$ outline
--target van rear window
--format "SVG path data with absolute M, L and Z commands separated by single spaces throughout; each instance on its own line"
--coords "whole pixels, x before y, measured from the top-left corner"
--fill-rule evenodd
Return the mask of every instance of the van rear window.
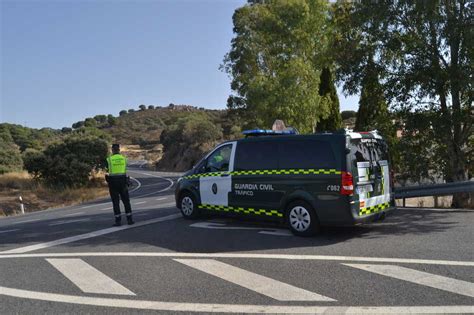
M 351 139 L 351 152 L 355 157 L 356 162 L 369 162 L 372 160 L 376 161 L 389 159 L 388 152 L 388 148 L 385 141 L 376 139 Z
M 291 141 L 279 143 L 279 169 L 338 169 L 335 157 L 331 144 L 325 141 L 311 140 L 306 140 L 302 141 Z

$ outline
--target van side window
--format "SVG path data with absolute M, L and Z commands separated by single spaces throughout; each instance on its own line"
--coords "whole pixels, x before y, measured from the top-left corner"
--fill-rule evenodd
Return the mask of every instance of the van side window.
M 210 155 L 207 160 L 205 171 L 208 172 L 215 172 L 228 171 L 229 169 L 230 158 L 232 150 L 232 144 L 228 144 L 219 148 Z
M 238 171 L 247 170 L 276 169 L 278 168 L 277 152 L 278 148 L 275 142 L 263 142 L 257 141 L 255 142 L 241 142 L 237 144 L 237 147 L 235 161 L 235 165 L 234 169 Z
M 284 169 L 338 169 L 337 163 L 331 144 L 325 141 L 311 140 L 306 140 L 302 141 L 290 141 L 279 144 L 279 168 Z

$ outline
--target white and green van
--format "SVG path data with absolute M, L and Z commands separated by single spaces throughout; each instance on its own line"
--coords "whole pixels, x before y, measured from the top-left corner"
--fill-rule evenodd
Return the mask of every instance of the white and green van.
M 377 132 L 353 132 L 327 133 L 307 135 L 295 135 L 284 132 L 274 132 L 263 130 L 254 130 L 246 133 L 248 137 L 238 140 L 225 142 L 219 145 L 179 179 L 175 193 L 176 203 L 185 218 L 196 218 L 205 213 L 211 213 L 260 218 L 285 222 L 294 234 L 305 236 L 317 233 L 321 225 L 353 225 L 378 219 L 394 207 L 389 158 L 387 144 Z

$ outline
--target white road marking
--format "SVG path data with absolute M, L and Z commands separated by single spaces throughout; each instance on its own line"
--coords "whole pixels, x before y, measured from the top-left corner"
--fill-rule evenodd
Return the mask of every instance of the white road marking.
M 48 225 L 50 226 L 55 226 L 67 224 L 73 223 L 80 222 L 90 221 L 90 218 L 86 218 L 82 219 L 79 219 L 63 221 L 52 223 Z
M 200 222 L 192 224 L 191 223 L 190 227 L 201 228 L 211 229 L 228 230 L 251 230 L 260 231 L 257 233 L 264 234 L 283 236 L 292 236 L 291 232 L 281 229 L 268 229 L 256 227 L 238 227 L 226 226 L 228 225 L 222 223 L 208 222 Z
M 107 294 L 124 295 L 135 295 L 135 294 L 117 282 L 107 276 L 95 268 L 80 259 L 46 259 L 47 261 L 85 293 Z
M 32 219 L 28 220 L 24 220 L 15 222 L 14 224 L 19 224 L 33 222 L 39 221 L 42 219 Z
M 0 231 L 0 235 L 2 233 L 14 232 L 19 230 L 21 229 L 9 229 L 11 230 L 6 230 Z
M 63 216 L 63 217 L 67 217 L 80 215 L 86 213 L 84 212 L 79 212 L 75 213 L 69 214 Z
M 1 253 L 2 254 L 13 254 L 24 253 L 55 246 L 75 242 L 81 240 L 92 238 L 116 232 L 124 230 L 136 228 L 147 225 L 176 219 L 182 216 L 179 214 L 174 214 L 158 218 L 136 223 L 134 225 L 130 225 L 117 227 L 113 227 L 96 231 L 74 236 L 43 243 L 36 244 L 5 251 L 0 252 L 0 257 L 2 257 Z
M 354 256 L 309 255 L 277 254 L 236 253 L 196 253 L 174 252 L 90 252 L 68 253 L 52 253 L 20 254 L 33 250 L 15 252 L 9 251 L 0 252 L 0 259 L 5 258 L 21 258 L 44 257 L 165 257 L 188 258 L 231 258 L 254 259 L 275 259 L 282 260 L 321 261 L 333 261 L 362 262 L 385 263 L 420 264 L 474 267 L 474 261 L 461 261 L 439 260 L 421 259 L 399 258 L 368 257 Z M 169 216 L 142 222 L 136 224 L 131 226 L 124 226 L 116 228 L 105 229 L 107 230 L 114 229 L 114 231 L 135 227 L 136 225 L 140 224 L 157 220 L 165 221 L 174 219 L 180 217 L 180 213 Z M 103 231 L 103 230 L 85 234 L 86 235 Z M 17 251 L 17 248 L 12 251 Z M 113 232 L 107 232 L 106 234 Z
M 131 180 L 133 180 L 137 183 L 137 187 L 130 191 L 129 193 L 135 192 L 136 191 L 141 188 L 142 185 L 140 181 L 133 177 L 130 177 Z
M 469 305 L 459 306 L 403 306 L 399 307 L 373 306 L 302 306 L 280 305 L 250 305 L 228 304 L 188 303 L 151 301 L 128 299 L 104 298 L 80 296 L 40 292 L 9 288 L 0 286 L 0 295 L 37 300 L 55 302 L 67 303 L 79 305 L 88 305 L 129 309 L 148 310 L 178 312 L 229 313 L 255 313 L 278 314 L 321 314 L 325 313 L 340 314 L 438 314 L 470 314 L 474 313 L 474 306 Z
M 174 259 L 178 262 L 206 273 L 264 295 L 279 301 L 318 301 L 331 302 L 336 300 L 330 298 L 313 292 L 290 285 L 240 268 L 211 259 Z
M 105 208 L 99 209 L 99 211 L 101 211 L 110 210 L 114 208 L 112 207 L 107 207 Z
M 147 203 L 147 201 L 141 201 L 143 202 L 138 202 L 132 204 L 134 205 L 138 205 Z
M 136 173 L 152 177 L 154 177 L 162 179 L 167 181 L 171 184 L 169 186 L 165 188 L 158 191 L 141 195 L 135 197 L 142 197 L 151 195 L 169 190 L 174 184 L 173 180 L 172 180 L 168 178 L 152 174 L 148 173 L 143 173 L 134 171 L 132 172 Z
M 109 203 L 110 202 L 106 202 L 102 203 L 96 204 L 85 206 L 80 207 L 77 209 L 83 209 L 99 206 L 101 206 Z
M 397 279 L 446 291 L 471 297 L 474 297 L 474 283 L 437 275 L 399 266 L 391 265 L 350 264 L 344 264 L 344 265 L 370 272 Z
M 169 199 L 166 197 L 162 197 L 160 198 L 155 199 L 158 201 Z

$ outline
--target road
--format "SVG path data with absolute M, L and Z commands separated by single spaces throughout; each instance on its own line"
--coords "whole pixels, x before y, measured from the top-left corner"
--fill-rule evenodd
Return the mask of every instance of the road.
M 354 227 L 325 228 L 320 235 L 310 238 L 293 237 L 284 227 L 264 222 L 240 221 L 217 217 L 208 217 L 195 221 L 183 220 L 174 204 L 173 188 L 174 174 L 157 173 L 134 167 L 130 173 L 136 180 L 136 186 L 131 194 L 136 224 L 132 226 L 112 227 L 113 217 L 110 201 L 105 200 L 64 208 L 0 219 L 0 314 L 129 313 L 173 313 L 199 311 L 206 313 L 331 313 L 474 313 L 474 212 L 466 210 L 414 209 L 398 209 L 390 214 L 384 222 Z

